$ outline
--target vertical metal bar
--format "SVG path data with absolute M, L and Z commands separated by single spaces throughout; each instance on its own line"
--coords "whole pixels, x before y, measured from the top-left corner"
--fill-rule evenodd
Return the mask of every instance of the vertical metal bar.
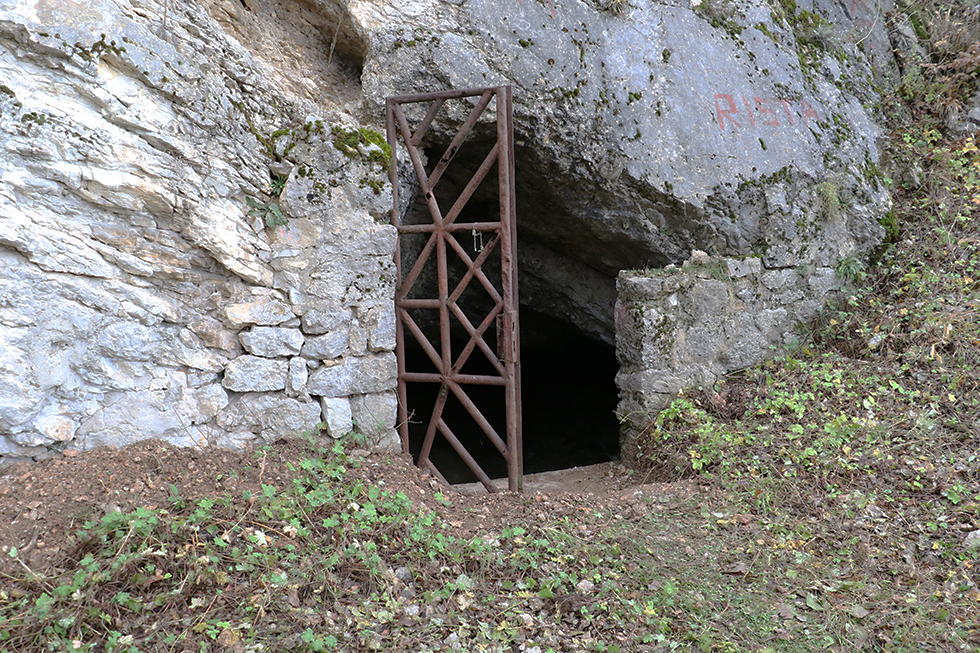
M 513 109 L 512 87 L 506 86 L 506 115 L 508 140 L 507 155 L 509 172 L 510 202 L 509 220 L 514 267 L 511 276 L 511 292 L 514 303 L 512 332 L 514 352 L 514 395 L 516 422 L 516 449 L 518 457 L 518 471 L 517 492 L 524 491 L 523 429 L 520 346 L 519 293 L 518 247 L 516 193 L 516 164 L 514 148 Z
M 402 278 L 402 267 L 400 246 L 396 246 L 394 254 L 397 281 L 395 295 L 396 329 L 396 355 L 398 374 L 397 396 L 398 408 L 398 430 L 403 454 L 410 452 L 409 425 L 407 395 L 407 384 L 403 378 L 405 371 L 405 356 L 404 327 L 400 318 L 400 286 Z M 397 132 L 394 115 L 395 103 L 390 97 L 386 102 L 386 122 L 387 140 L 391 150 L 391 159 L 389 165 L 389 177 L 392 189 L 392 207 L 390 215 L 390 222 L 397 229 L 400 225 L 400 210 L 397 155 Z
M 439 303 L 439 317 L 442 365 L 440 372 L 445 378 L 451 375 L 452 367 L 452 358 L 450 312 L 448 307 L 449 295 L 447 250 L 446 243 L 446 232 L 437 225 L 437 264 Z
M 523 487 L 523 468 L 521 421 L 518 391 L 519 377 L 519 349 L 517 316 L 518 312 L 518 297 L 516 291 L 516 233 L 515 224 L 516 210 L 513 137 L 512 126 L 512 88 L 507 86 L 496 88 L 497 104 L 498 162 L 498 197 L 501 220 L 501 255 L 502 291 L 504 302 L 504 357 L 506 384 L 505 388 L 508 458 L 508 483 L 510 491 L 521 491 Z

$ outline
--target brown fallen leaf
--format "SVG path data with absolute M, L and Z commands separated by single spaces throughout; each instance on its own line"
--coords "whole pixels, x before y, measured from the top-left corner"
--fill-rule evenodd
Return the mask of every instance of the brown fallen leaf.
M 233 647 L 239 643 L 241 639 L 240 635 L 235 630 L 228 628 L 221 631 L 216 640 L 219 645 L 226 648 L 230 648 Z

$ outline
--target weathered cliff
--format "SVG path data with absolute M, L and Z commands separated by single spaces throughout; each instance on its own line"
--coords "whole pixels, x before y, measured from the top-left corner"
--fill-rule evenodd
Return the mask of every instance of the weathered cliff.
M 871 114 L 876 68 L 881 84 L 894 74 L 881 3 L 868 1 L 647 1 L 618 2 L 509 0 L 433 3 L 410 22 L 376 23 L 363 78 L 369 106 L 378 107 L 384 95 L 429 91 L 441 88 L 514 84 L 522 302 L 576 324 L 595 337 L 612 342 L 615 275 L 621 270 L 679 264 L 695 249 L 726 256 L 759 255 L 767 269 L 832 266 L 842 257 L 874 247 L 882 233 L 876 221 L 889 202 L 876 168 L 878 131 Z M 449 124 L 430 144 L 438 153 L 456 124 Z
M 457 87 L 514 84 L 522 304 L 566 321 L 599 341 L 614 342 L 615 277 L 622 270 L 678 264 L 694 249 L 725 257 L 759 256 L 762 271 L 830 269 L 844 256 L 866 252 L 877 243 L 888 194 L 878 185 L 872 62 L 882 82 L 891 74 L 880 4 L 871 0 L 602 2 L 579 0 L 254 0 L 195 3 L 183 0 L 0 0 L 0 343 L 0 457 L 37 456 L 48 450 L 160 437 L 176 442 L 238 444 L 263 434 L 312 430 L 323 420 L 334 435 L 355 428 L 390 441 L 394 407 L 393 230 L 386 223 L 390 198 L 384 169 L 388 154 L 378 137 L 384 96 Z M 452 115 L 435 125 L 426 147 L 437 153 L 460 119 Z
M 0 179 L 0 456 L 25 456 L 64 446 L 89 447 L 157 436 L 179 444 L 241 444 L 258 434 L 313 431 L 323 419 L 338 436 L 356 425 L 369 435 L 389 438 L 394 412 L 392 228 L 384 224 L 390 197 L 383 190 L 385 153 L 333 106 L 357 96 L 356 74 L 340 59 L 356 47 L 347 43 L 328 68 L 329 55 L 297 4 L 281 6 L 279 17 L 252 15 L 242 5 L 159 2 L 85 2 L 43 0 L 0 3 Z M 333 102 L 312 103 L 328 88 Z

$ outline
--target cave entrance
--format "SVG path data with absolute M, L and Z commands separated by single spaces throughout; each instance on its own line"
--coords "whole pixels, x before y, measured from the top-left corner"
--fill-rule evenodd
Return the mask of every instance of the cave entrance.
M 475 444 L 492 445 L 506 464 L 509 490 L 522 491 L 523 481 L 516 242 L 514 153 L 511 86 L 390 97 L 386 100 L 387 136 L 392 152 L 390 171 L 393 197 L 391 221 L 400 234 L 395 259 L 398 275 L 396 287 L 399 429 L 404 452 L 411 451 L 410 421 L 422 422 L 426 428 L 415 461 L 448 482 L 430 456 L 436 441 L 447 442 L 489 492 L 497 491 L 488 473 L 470 451 L 474 444 L 462 441 L 455 433 L 472 433 L 474 423 L 482 435 Z M 496 116 L 496 140 L 468 182 L 456 194 L 441 202 L 434 189 L 491 102 Z M 470 98 L 478 98 L 433 169 L 427 170 L 420 144 L 439 111 L 450 100 L 461 100 L 465 109 Z M 397 150 L 399 134 L 407 152 L 429 214 L 428 219 L 403 221 L 400 210 Z M 497 168 L 497 220 L 468 221 L 467 204 L 493 168 Z M 430 415 L 411 415 L 408 407 L 423 405 L 414 394 L 433 395 Z M 407 114 L 422 104 L 429 104 L 412 129 Z M 411 254 L 402 259 L 405 245 Z
M 525 304 L 521 308 L 521 365 L 523 448 L 524 474 L 531 474 L 592 465 L 618 460 L 620 456 L 620 425 L 615 412 L 620 398 L 614 381 L 619 368 L 614 346 L 585 333 L 573 323 L 540 312 Z M 411 453 L 417 459 L 425 432 L 425 425 L 419 416 L 430 413 L 437 399 L 438 387 L 433 384 L 409 384 L 408 404 L 416 413 L 409 421 Z M 506 468 L 497 452 L 476 428 L 456 431 L 458 437 L 491 478 L 507 477 Z M 451 484 L 475 483 L 477 479 L 445 440 L 437 439 L 428 456 Z M 498 407 L 502 405 L 499 388 L 484 386 L 475 390 L 474 401 L 486 407 L 484 414 L 494 424 L 503 424 L 505 416 Z M 406 355 L 410 369 L 427 365 L 427 357 L 417 344 L 408 343 Z M 458 402 L 450 402 L 443 411 L 464 422 L 468 416 Z

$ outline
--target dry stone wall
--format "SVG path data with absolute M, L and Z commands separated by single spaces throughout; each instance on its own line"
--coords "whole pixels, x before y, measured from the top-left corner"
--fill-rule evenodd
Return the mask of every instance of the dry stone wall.
M 395 380 L 392 254 L 396 236 L 388 224 L 385 155 L 374 134 L 326 101 L 313 105 L 308 88 L 317 88 L 325 97 L 356 94 L 356 78 L 345 78 L 343 57 L 357 54 L 356 34 L 345 39 L 330 69 L 327 46 L 313 53 L 303 76 L 286 65 L 276 69 L 252 52 L 274 53 L 284 33 L 300 47 L 314 27 L 267 19 L 239 3 L 127 1 L 5 0 L 0 3 L 0 327 L 0 461 L 40 457 L 57 450 L 122 444 L 144 438 L 161 438 L 180 445 L 241 445 L 255 439 L 324 428 L 335 437 L 355 429 L 388 445 L 394 444 Z M 288 222 L 270 229 L 277 219 L 273 204 Z
M 794 331 L 799 324 L 814 319 L 828 296 L 842 287 L 833 267 L 767 269 L 760 258 L 735 259 L 709 256 L 697 250 L 680 268 L 672 266 L 660 271 L 627 271 L 620 274 L 617 284 L 616 343 L 620 369 L 616 382 L 620 392 L 619 414 L 624 424 L 621 444 L 624 461 L 632 462 L 636 442 L 659 412 L 682 388 L 711 386 L 724 374 L 756 365 L 797 340 Z

